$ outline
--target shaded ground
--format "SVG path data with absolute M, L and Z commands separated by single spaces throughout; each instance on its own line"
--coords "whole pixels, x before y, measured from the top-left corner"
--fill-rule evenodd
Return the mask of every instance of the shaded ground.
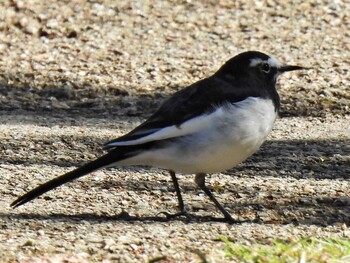
M 132 262 L 145 261 L 160 257 L 166 262 L 200 260 L 195 250 L 202 251 L 209 260 L 222 262 L 224 258 L 220 236 L 226 236 L 233 240 L 266 242 L 275 237 L 286 239 L 299 235 L 332 236 L 349 236 L 350 125 L 349 109 L 350 79 L 349 67 L 350 47 L 349 5 L 342 2 L 332 3 L 304 2 L 282 5 L 258 2 L 253 5 L 228 1 L 212 2 L 122 1 L 86 2 L 76 1 L 5 1 L 0 4 L 0 151 L 2 161 L 0 165 L 0 257 L 5 261 L 31 262 L 35 259 L 68 260 L 81 262 L 102 260 Z M 100 144 L 126 132 L 143 120 L 171 93 L 213 72 L 230 57 L 246 49 L 263 51 L 285 62 L 314 67 L 312 71 L 287 74 L 279 80 L 282 103 L 282 115 L 268 141 L 257 154 L 238 167 L 224 173 L 212 175 L 209 181 L 220 200 L 236 219 L 249 222 L 233 225 L 208 221 L 206 216 L 222 216 L 194 185 L 192 176 L 179 176 L 187 208 L 203 218 L 202 222 L 187 223 L 181 219 L 165 223 L 161 211 L 175 212 L 177 203 L 169 175 L 162 170 L 137 168 L 103 170 L 64 186 L 16 210 L 9 209 L 9 203 L 26 190 L 101 154 Z

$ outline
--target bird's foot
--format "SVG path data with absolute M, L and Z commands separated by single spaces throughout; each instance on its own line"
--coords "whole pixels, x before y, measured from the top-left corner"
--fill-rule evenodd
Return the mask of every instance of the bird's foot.
M 188 222 L 189 221 L 190 221 L 196 218 L 196 216 L 192 214 L 191 214 L 184 209 L 177 213 L 171 214 L 167 212 L 160 212 L 160 213 L 165 215 L 168 220 L 170 220 L 181 216 L 185 216 Z
M 223 221 L 229 223 L 230 224 L 234 224 L 240 222 L 234 219 L 229 215 L 227 217 L 225 214 L 225 218 L 224 216 Z

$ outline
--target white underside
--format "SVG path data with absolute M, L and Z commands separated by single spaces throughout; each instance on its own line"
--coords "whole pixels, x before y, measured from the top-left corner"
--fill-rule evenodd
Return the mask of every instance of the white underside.
M 117 143 L 120 145 L 130 145 L 168 138 L 178 138 L 167 144 L 164 148 L 145 151 L 131 158 L 119 162 L 114 165 L 148 165 L 181 173 L 191 174 L 196 173 L 212 173 L 221 172 L 233 167 L 240 163 L 257 151 L 264 141 L 271 130 L 276 117 L 275 108 L 271 100 L 250 97 L 245 100 L 234 104 L 227 104 L 217 108 L 214 112 L 196 118 L 186 122 L 179 127 L 175 126 L 166 127 L 152 134 L 133 141 Z

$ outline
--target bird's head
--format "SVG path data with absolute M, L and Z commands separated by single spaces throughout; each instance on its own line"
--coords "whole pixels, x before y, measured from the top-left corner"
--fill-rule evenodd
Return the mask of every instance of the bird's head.
M 276 82 L 278 76 L 285 72 L 289 71 L 305 69 L 304 67 L 291 65 L 284 65 L 280 63 L 275 59 L 263 53 L 255 51 L 249 51 L 240 54 L 232 58 L 228 61 L 220 68 L 216 74 L 222 76 L 228 80 L 232 80 L 243 85 L 245 81 L 247 85 L 251 84 L 254 85 L 259 84 L 265 87 L 275 86 Z

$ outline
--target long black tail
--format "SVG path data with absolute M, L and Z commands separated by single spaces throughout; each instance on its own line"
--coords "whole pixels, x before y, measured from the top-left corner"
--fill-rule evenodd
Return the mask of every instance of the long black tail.
M 62 175 L 55 178 L 43 184 L 42 184 L 20 197 L 12 203 L 11 202 L 11 207 L 15 208 L 26 203 L 43 194 L 61 185 L 90 173 L 101 168 L 106 167 L 112 164 L 129 157 L 135 155 L 135 147 L 129 147 L 120 147 L 119 149 L 115 149 L 102 156 L 97 159 L 86 164 L 74 170 Z

